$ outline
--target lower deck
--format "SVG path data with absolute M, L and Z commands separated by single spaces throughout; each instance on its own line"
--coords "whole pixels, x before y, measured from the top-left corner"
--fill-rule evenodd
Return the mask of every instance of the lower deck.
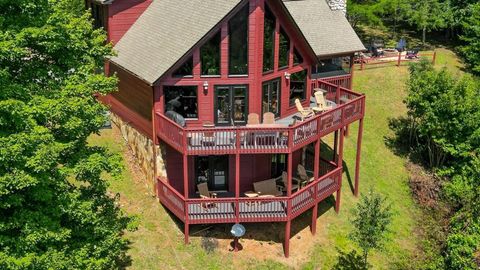
M 339 190 L 341 186 L 341 178 L 342 168 L 340 167 L 319 178 L 308 185 L 298 190 L 290 196 L 286 195 L 277 197 L 262 197 L 250 198 L 246 197 L 234 198 L 236 197 L 201 199 L 199 198 L 187 199 L 162 179 L 158 179 L 158 196 L 161 202 L 175 214 L 181 220 L 190 224 L 229 223 L 262 222 L 283 222 L 291 220 L 303 213 Z

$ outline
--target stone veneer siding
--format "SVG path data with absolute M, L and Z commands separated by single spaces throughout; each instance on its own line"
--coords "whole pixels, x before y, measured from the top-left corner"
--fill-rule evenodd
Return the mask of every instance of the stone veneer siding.
M 346 15 L 347 9 L 347 0 L 327 0 L 328 3 L 332 10 L 342 10 Z
M 154 159 L 153 146 L 153 141 L 130 125 L 114 113 L 110 113 L 112 124 L 112 128 L 118 129 L 129 148 L 132 152 L 136 160 L 138 166 L 139 166 L 145 177 L 145 183 L 154 194 L 156 194 L 155 188 L 156 187 Z M 157 176 L 159 177 L 166 178 L 165 159 L 164 161 L 165 149 L 162 145 L 155 146 L 157 156 L 156 160 Z

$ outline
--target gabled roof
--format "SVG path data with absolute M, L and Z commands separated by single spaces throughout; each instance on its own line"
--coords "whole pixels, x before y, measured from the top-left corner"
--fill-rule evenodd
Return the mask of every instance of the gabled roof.
M 157 0 L 152 3 L 115 46 L 118 56 L 112 57 L 112 61 L 152 85 L 181 58 L 241 2 L 241 0 Z
M 323 56 L 362 51 L 366 49 L 347 20 L 343 11 L 332 11 L 326 0 L 283 0 L 283 1 L 289 12 L 307 40 L 317 56 Z
M 152 85 L 167 72 L 195 46 L 205 36 L 242 2 L 242 0 L 154 0 L 146 10 L 114 47 L 118 54 L 110 60 Z M 341 11 L 332 11 L 325 0 L 283 0 L 286 12 L 289 13 L 308 43 L 317 56 L 322 56 L 361 51 L 365 49 L 363 45 Z

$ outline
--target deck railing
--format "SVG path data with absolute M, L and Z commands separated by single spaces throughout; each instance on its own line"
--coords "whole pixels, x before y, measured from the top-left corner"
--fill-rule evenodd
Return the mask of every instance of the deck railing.
M 351 80 L 352 78 L 351 74 L 347 74 L 343 75 L 328 77 L 316 79 L 315 81 L 321 81 L 329 83 L 340 86 L 344 88 L 351 89 L 352 84 Z
M 183 220 L 185 219 L 185 198 L 166 182 L 159 179 L 157 181 L 157 195 L 161 202 L 180 219 Z
M 302 122 L 298 122 L 294 125 L 277 128 L 265 127 L 239 127 L 185 128 L 180 126 L 161 113 L 156 113 L 157 135 L 169 145 L 181 152 L 190 155 L 229 154 L 240 153 L 244 154 L 269 153 L 287 153 L 292 152 L 313 142 L 318 138 L 326 135 L 363 117 L 365 104 L 365 96 L 354 92 L 346 88 L 324 81 L 316 80 L 316 86 L 326 90 L 328 99 L 336 101 L 337 105 L 334 109 L 324 112 Z
M 343 168 L 339 167 L 333 169 L 333 165 L 325 163 L 325 166 L 329 167 L 330 171 L 308 185 L 293 193 L 291 197 L 266 197 L 248 198 L 244 197 L 238 198 L 234 198 L 187 199 L 163 181 L 158 180 L 158 192 L 160 201 L 178 217 L 182 220 L 188 219 L 189 224 L 218 223 L 253 222 L 264 222 L 285 221 L 296 217 L 312 207 L 332 194 L 340 187 L 341 176 Z

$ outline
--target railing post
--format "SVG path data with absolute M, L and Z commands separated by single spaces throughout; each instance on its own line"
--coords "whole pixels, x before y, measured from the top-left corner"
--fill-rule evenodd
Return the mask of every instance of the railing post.
M 339 105 L 340 105 L 341 88 L 341 86 L 339 85 L 337 85 L 336 94 L 336 104 Z

